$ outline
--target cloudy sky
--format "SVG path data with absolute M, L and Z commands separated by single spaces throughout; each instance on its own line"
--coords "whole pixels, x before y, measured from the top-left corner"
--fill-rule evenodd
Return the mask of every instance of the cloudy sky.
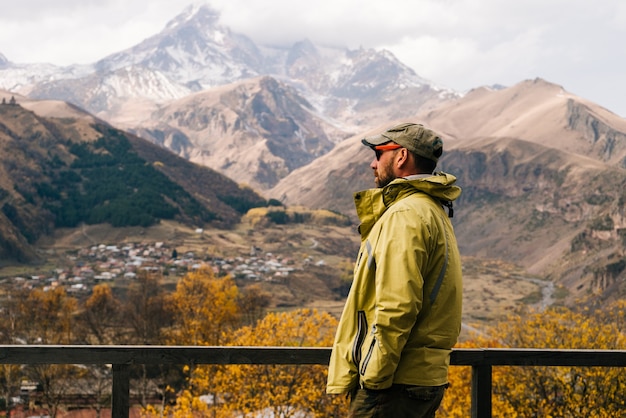
M 288 44 L 307 38 L 316 43 L 358 48 L 388 49 L 420 75 L 439 85 L 463 92 L 474 87 L 496 84 L 511 85 L 523 80 L 540 77 L 563 86 L 567 91 L 593 101 L 626 118 L 626 0 L 529 0 L 517 1 L 493 0 L 296 0 L 208 0 L 209 5 L 221 12 L 221 23 L 234 31 L 248 35 L 257 43 Z M 190 2 L 167 0 L 0 0 L 0 53 L 13 63 L 45 62 L 60 65 L 93 62 L 111 53 L 125 49 L 162 30 L 168 21 L 181 12 Z

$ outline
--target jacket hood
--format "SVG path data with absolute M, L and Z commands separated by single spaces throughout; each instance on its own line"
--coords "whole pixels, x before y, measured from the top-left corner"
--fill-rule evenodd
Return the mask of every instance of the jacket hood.
M 429 176 L 412 179 L 406 179 L 402 178 L 396 179 L 386 186 L 382 188 L 369 189 L 355 193 L 354 197 L 357 214 L 361 222 L 359 229 L 362 237 L 366 235 L 373 225 L 386 210 L 396 201 L 416 192 L 421 192 L 432 197 L 448 208 L 449 216 L 452 217 L 452 201 L 456 200 L 461 194 L 461 188 L 455 185 L 456 177 L 450 174 L 439 172 Z
M 403 178 L 394 180 L 382 190 L 389 189 L 389 191 L 383 191 L 384 194 L 390 193 L 394 189 L 399 187 L 404 189 L 407 183 L 414 188 L 433 197 L 447 202 L 451 202 L 457 199 L 461 193 L 461 188 L 455 185 L 456 181 L 456 177 L 450 174 L 439 172 L 431 176 L 408 180 Z

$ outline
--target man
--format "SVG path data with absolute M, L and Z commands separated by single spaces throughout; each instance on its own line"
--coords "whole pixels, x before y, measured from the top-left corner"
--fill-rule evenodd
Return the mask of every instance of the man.
M 443 149 L 442 140 L 437 134 L 419 124 L 406 123 L 391 128 L 379 135 L 363 139 L 362 143 L 375 151 L 375 157 L 370 166 L 374 171 L 376 188 L 357 193 L 354 197 L 360 224 L 361 246 L 354 270 L 354 278 L 337 331 L 330 360 L 327 393 L 349 393 L 351 397 L 350 417 L 434 417 L 448 385 L 447 374 L 451 349 L 456 343 L 461 327 L 462 279 L 460 258 L 452 225 L 449 219 L 452 214 L 452 203 L 461 193 L 454 176 L 442 173 L 433 173 Z

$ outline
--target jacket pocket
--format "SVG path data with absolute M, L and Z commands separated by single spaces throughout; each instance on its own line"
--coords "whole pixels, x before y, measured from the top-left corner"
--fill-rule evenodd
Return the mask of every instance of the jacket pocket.
M 360 366 L 360 374 L 363 375 L 365 374 L 367 367 L 377 343 L 377 341 L 376 337 L 373 337 L 367 353 Z
M 361 349 L 367 333 L 368 327 L 366 316 L 364 311 L 357 311 L 357 332 L 354 343 L 352 349 L 352 358 L 355 365 L 358 370 L 361 362 Z

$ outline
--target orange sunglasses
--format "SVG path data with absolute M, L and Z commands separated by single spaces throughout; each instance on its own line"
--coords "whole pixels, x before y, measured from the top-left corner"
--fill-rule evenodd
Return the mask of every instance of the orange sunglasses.
M 376 159 L 377 160 L 379 160 L 383 152 L 389 150 L 395 150 L 400 148 L 404 148 L 402 146 L 394 143 L 390 143 L 392 144 L 386 144 L 375 146 L 373 148 L 375 153 Z

